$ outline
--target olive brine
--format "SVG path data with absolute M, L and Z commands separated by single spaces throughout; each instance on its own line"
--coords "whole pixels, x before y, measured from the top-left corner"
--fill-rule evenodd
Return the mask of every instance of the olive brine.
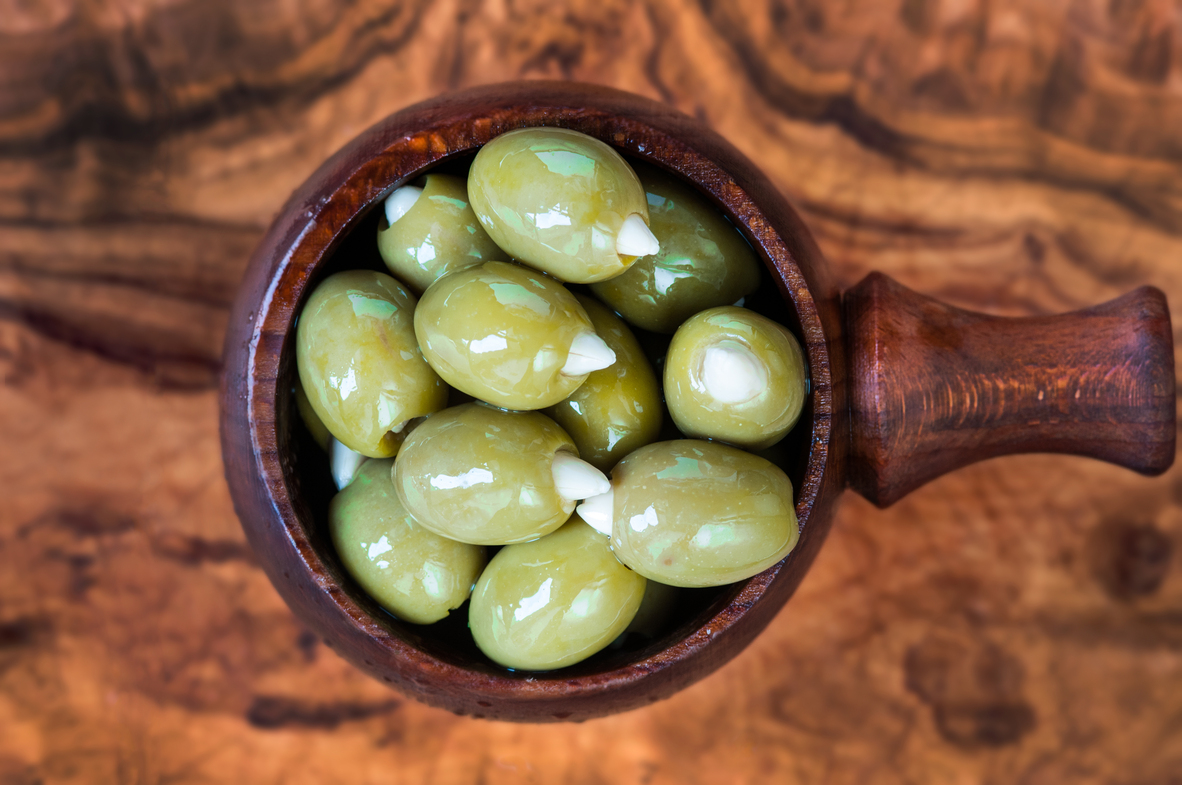
M 384 200 L 376 246 L 391 275 L 358 269 L 335 273 L 317 284 L 302 309 L 296 334 L 297 410 L 316 442 L 327 451 L 337 493 L 329 508 L 329 534 L 343 566 L 370 596 L 397 619 L 431 625 L 468 601 L 468 625 L 476 645 L 492 661 L 514 670 L 547 671 L 574 664 L 634 634 L 651 640 L 677 603 L 678 587 L 720 586 L 749 578 L 784 558 L 800 538 L 791 482 L 780 467 L 754 453 L 781 441 L 801 416 L 808 390 L 803 350 L 787 328 L 740 306 L 760 285 L 759 261 L 741 234 L 694 188 L 645 164 L 632 165 L 601 140 L 564 128 L 531 128 L 504 133 L 479 150 L 465 178 L 436 172 L 396 189 Z M 673 336 L 658 375 L 631 327 Z M 683 438 L 659 441 L 668 417 Z

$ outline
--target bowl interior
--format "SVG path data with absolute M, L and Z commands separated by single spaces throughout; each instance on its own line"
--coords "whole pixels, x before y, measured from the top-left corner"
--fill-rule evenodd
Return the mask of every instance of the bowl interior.
M 478 650 L 467 628 L 467 603 L 434 625 L 421 626 L 403 622 L 384 610 L 357 585 L 341 564 L 328 534 L 327 510 L 335 489 L 331 481 L 327 457 L 307 432 L 296 413 L 291 393 L 296 380 L 294 322 L 283 349 L 277 390 L 287 391 L 287 402 L 277 401 L 279 449 L 288 454 L 284 473 L 304 535 L 324 565 L 328 577 L 379 626 L 433 658 L 456 667 L 500 678 L 567 681 L 574 677 L 605 673 L 636 664 L 675 645 L 707 625 L 742 592 L 748 582 L 707 589 L 682 589 L 673 615 L 653 639 L 633 634 L 579 664 L 549 673 L 515 673 L 493 663 Z M 369 269 L 388 273 L 377 251 L 376 234 L 385 221 L 379 197 L 357 213 L 339 235 L 310 276 L 296 313 L 319 281 L 336 272 L 349 269 Z M 784 469 L 797 489 L 803 485 L 812 437 L 813 405 L 810 394 L 798 425 L 783 441 L 761 454 Z M 745 306 L 787 326 L 799 339 L 802 327 L 793 304 L 781 295 L 768 260 L 764 258 L 760 288 L 746 299 Z M 430 171 L 465 176 L 476 150 L 471 150 L 416 171 L 390 184 L 385 193 Z M 671 337 L 632 328 L 653 359 L 662 354 Z M 664 438 L 681 438 L 666 415 Z M 703 195 L 734 222 L 726 206 L 704 191 Z M 737 227 L 762 257 L 743 223 Z M 585 287 L 571 286 L 572 290 L 591 294 Z

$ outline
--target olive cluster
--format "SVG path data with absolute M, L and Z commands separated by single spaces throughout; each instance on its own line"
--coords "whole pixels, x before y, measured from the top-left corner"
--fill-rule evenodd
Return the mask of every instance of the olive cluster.
M 329 454 L 338 493 L 329 505 L 330 534 L 344 566 L 381 605 L 399 618 L 421 625 L 439 621 L 470 598 L 469 627 L 482 652 L 509 669 L 547 670 L 571 665 L 606 647 L 628 630 L 654 626 L 678 587 L 717 586 L 748 578 L 782 559 L 799 539 L 791 483 L 780 468 L 753 453 L 781 440 L 799 418 L 806 395 L 805 359 L 796 338 L 779 324 L 738 306 L 759 284 L 759 263 L 741 235 L 693 189 L 650 166 L 631 166 L 610 146 L 572 130 L 536 127 L 502 134 L 479 151 L 465 179 L 435 173 L 388 196 L 376 243 L 391 275 L 360 269 L 334 274 L 314 288 L 297 326 L 298 405 L 303 421 Z M 629 325 L 673 336 L 663 363 L 663 387 Z M 688 438 L 659 441 L 666 406 L 679 432 Z M 587 284 L 581 294 L 565 284 Z

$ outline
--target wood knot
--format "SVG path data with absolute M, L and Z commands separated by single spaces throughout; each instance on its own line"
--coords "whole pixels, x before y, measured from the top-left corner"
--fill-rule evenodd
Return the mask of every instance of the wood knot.
M 1089 536 L 1088 553 L 1092 574 L 1104 589 L 1113 598 L 1125 602 L 1155 593 L 1164 581 L 1169 569 L 1173 549 L 1171 540 L 1151 523 L 1133 523 L 1125 521 L 1107 521 L 1094 528 Z
M 939 704 L 933 707 L 935 723 L 942 737 L 960 747 L 1000 747 L 1015 743 L 1035 726 L 1036 722 L 1033 711 L 1029 705 L 1023 702 L 987 702 L 979 703 L 971 702 L 966 704 Z
M 904 660 L 906 688 L 931 707 L 935 728 L 947 742 L 963 748 L 998 747 L 1016 743 L 1037 726 L 1035 711 L 1020 693 L 1025 674 L 1021 661 L 993 643 L 943 634 L 930 637 L 909 649 Z
M 279 696 L 260 695 L 255 697 L 246 713 L 246 721 L 254 727 L 269 730 L 292 727 L 331 730 L 346 722 L 359 721 L 391 713 L 399 708 L 402 702 L 394 699 L 373 703 L 365 703 L 345 701 L 324 703 L 316 703 Z
M 48 620 L 26 617 L 0 623 L 0 650 L 29 646 L 35 643 L 50 629 Z

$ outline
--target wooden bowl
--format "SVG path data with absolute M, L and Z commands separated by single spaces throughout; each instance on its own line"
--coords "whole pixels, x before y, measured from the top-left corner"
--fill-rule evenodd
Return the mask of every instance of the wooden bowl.
M 398 112 L 364 133 L 322 165 L 287 202 L 253 256 L 230 318 L 221 391 L 221 436 L 227 478 L 239 518 L 264 570 L 295 614 L 350 663 L 423 702 L 471 716 L 524 721 L 583 720 L 656 702 L 712 672 L 740 652 L 771 620 L 800 582 L 825 538 L 837 500 L 848 484 L 882 507 L 944 472 L 983 458 L 1014 452 L 1068 452 L 1109 460 L 1152 475 L 1168 468 L 1174 457 L 1175 411 L 1172 334 L 1164 294 L 1147 286 L 1110 303 L 1064 316 L 1009 319 L 964 312 L 910 292 L 882 275 L 870 275 L 842 298 L 812 237 L 788 203 L 753 163 L 699 122 L 653 101 L 602 87 L 552 82 L 527 82 L 482 87 L 442 97 Z M 327 536 L 328 475 L 323 456 L 301 435 L 293 405 L 295 319 L 314 284 L 333 270 L 374 263 L 377 209 L 389 191 L 428 170 L 461 163 L 492 138 L 514 128 L 547 125 L 576 129 L 695 183 L 744 233 L 770 272 L 762 308 L 802 337 L 810 365 L 811 397 L 781 461 L 794 483 L 801 534 L 799 546 L 776 566 L 738 585 L 689 594 L 676 623 L 663 638 L 646 646 L 602 653 L 584 663 L 551 673 L 511 673 L 487 661 L 470 642 L 463 609 L 430 628 L 401 623 L 380 609 L 344 572 Z

